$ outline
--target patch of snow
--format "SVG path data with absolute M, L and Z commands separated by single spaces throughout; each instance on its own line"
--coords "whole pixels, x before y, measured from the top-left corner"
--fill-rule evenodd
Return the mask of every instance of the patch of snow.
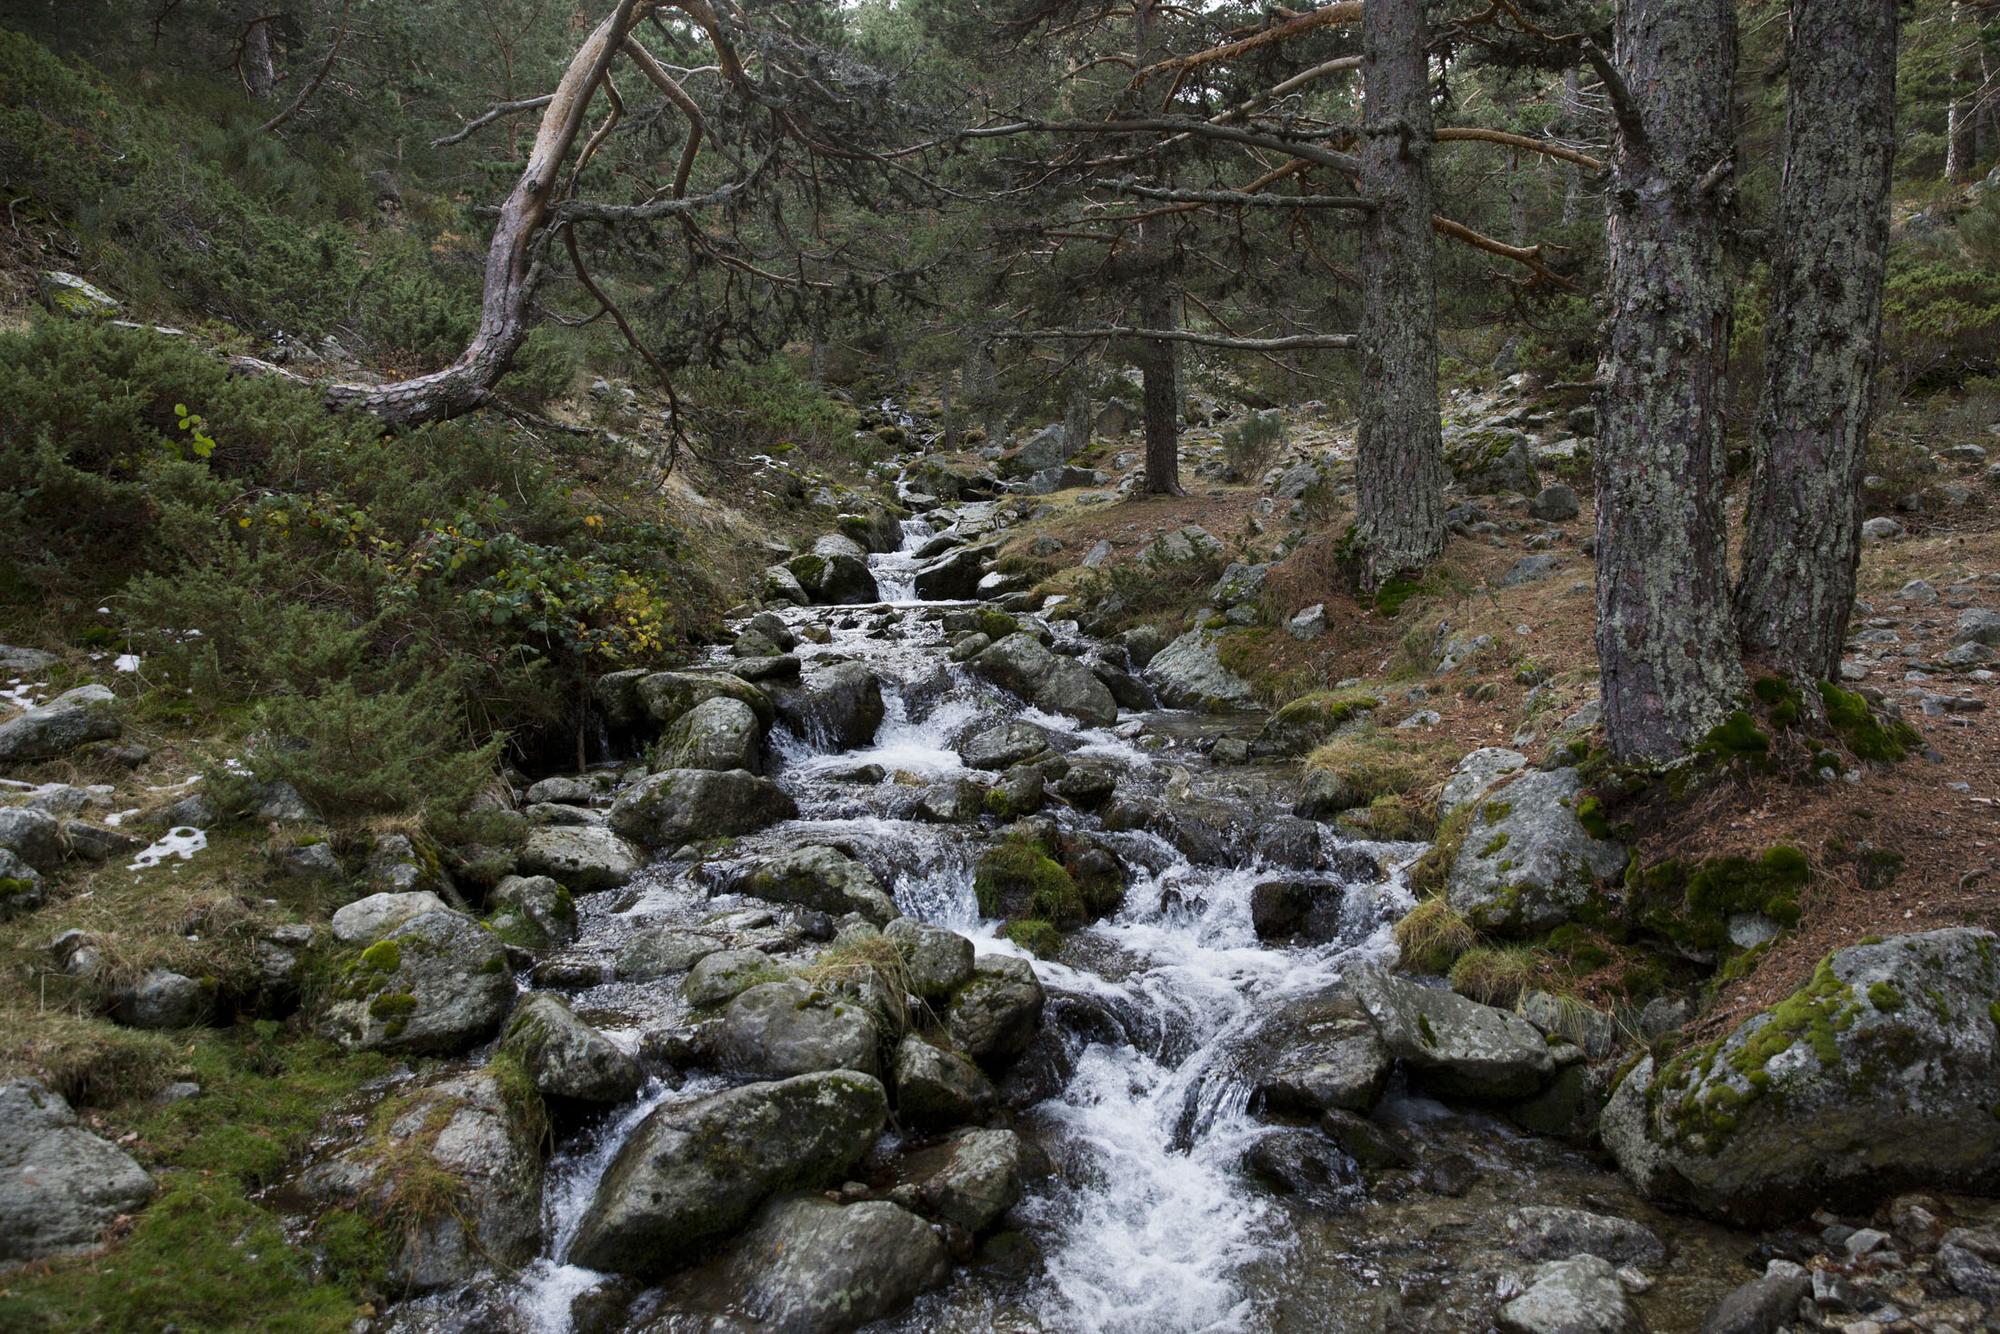
M 172 828 L 135 857 L 127 869 L 146 869 L 160 864 L 170 858 L 176 857 L 183 861 L 190 860 L 196 852 L 206 848 L 206 834 L 202 830 L 186 826 Z

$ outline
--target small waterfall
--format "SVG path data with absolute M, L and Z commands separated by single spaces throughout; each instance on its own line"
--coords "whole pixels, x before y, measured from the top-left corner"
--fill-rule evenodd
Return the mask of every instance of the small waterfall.
M 915 579 L 921 564 L 916 553 L 936 535 L 928 522 L 921 518 L 907 518 L 901 521 L 901 544 L 895 552 L 872 555 L 868 562 L 877 582 L 883 603 L 904 604 L 917 601 Z

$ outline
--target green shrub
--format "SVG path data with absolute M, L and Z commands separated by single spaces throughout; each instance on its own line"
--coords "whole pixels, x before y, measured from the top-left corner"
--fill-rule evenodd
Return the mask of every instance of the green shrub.
M 267 734 L 248 759 L 259 780 L 290 782 L 318 812 L 333 815 L 417 810 L 433 806 L 448 812 L 462 808 L 493 773 L 499 746 L 497 739 L 478 745 L 467 733 L 463 713 L 453 691 L 443 682 L 425 682 L 408 689 L 362 695 L 350 681 L 335 681 L 316 697 L 277 696 L 259 710 Z

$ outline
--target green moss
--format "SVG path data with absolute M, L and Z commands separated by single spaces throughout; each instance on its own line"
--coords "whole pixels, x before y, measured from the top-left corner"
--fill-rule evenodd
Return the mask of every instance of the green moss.
M 1064 927 L 1081 924 L 1089 914 L 1083 894 L 1070 873 L 1038 848 L 1023 841 L 1006 840 L 987 851 L 975 873 L 975 894 L 981 913 L 992 918 L 1025 909 L 1030 916 Z
M 1756 681 L 1752 688 L 1753 697 L 1765 707 L 1767 720 L 1776 728 L 1787 729 L 1797 724 L 1803 709 L 1803 697 L 1797 683 L 1783 677 L 1765 676 Z
M 1378 614 L 1393 618 L 1410 598 L 1421 591 L 1421 582 L 1407 578 L 1393 578 L 1386 581 L 1374 592 L 1373 605 Z
M 417 1010 L 418 1002 L 412 993 L 389 993 L 385 992 L 374 997 L 368 1007 L 371 1017 L 393 1025 L 400 1021 L 406 1021 Z
M 1892 1013 L 1901 1009 L 1905 1002 L 1901 994 L 1892 986 L 1885 982 L 1877 982 L 1870 985 L 1867 995 L 1872 1006 L 1879 1011 L 1886 1013 Z
M 1699 754 L 1706 754 L 1722 761 L 1740 758 L 1760 759 L 1769 753 L 1770 739 L 1746 710 L 1737 710 L 1709 731 L 1694 749 Z
M 1502 831 L 1489 840 L 1480 851 L 1479 856 L 1483 858 L 1490 858 L 1507 847 L 1509 842 L 1509 836 L 1506 832 Z
M 809 553 L 794 558 L 788 563 L 787 567 L 802 586 L 812 588 L 824 580 L 828 563 L 826 558 L 814 553 Z
M 394 973 L 400 968 L 400 944 L 395 939 L 384 939 L 364 949 L 359 956 L 357 969 L 381 973 Z
M 1481 818 L 1483 823 L 1491 825 L 1505 819 L 1512 811 L 1512 803 L 1505 801 L 1492 801 L 1484 804 L 1481 808 Z
M 1820 682 L 1818 688 L 1829 723 L 1850 752 L 1860 759 L 1885 762 L 1899 761 L 1923 744 L 1921 735 L 1909 724 L 1900 720 L 1883 720 L 1874 713 L 1863 696 L 1828 682 Z
M 1638 926 L 1670 940 L 1702 950 L 1720 950 L 1728 944 L 1727 918 L 1737 913 L 1761 913 L 1787 929 L 1797 924 L 1800 914 L 1796 894 L 1810 879 L 1810 865 L 1799 849 L 1779 844 L 1755 859 L 1735 856 L 1708 859 L 1690 870 L 1674 859 L 1627 872 L 1628 903 Z
M 996 642 L 1021 631 L 1021 623 L 1011 615 L 993 608 L 982 608 L 975 613 L 976 629 Z
M 1437 1038 L 1426 1014 L 1420 1011 L 1417 1016 L 1417 1022 L 1420 1039 L 1426 1046 L 1433 1047 L 1437 1046 Z
M 1026 918 L 1010 921 L 1002 931 L 1003 936 L 1026 949 L 1039 958 L 1052 958 L 1060 949 L 1064 940 L 1063 933 L 1048 920 Z
M 1584 793 L 1576 802 L 1574 812 L 1579 822 L 1588 834 L 1597 839 L 1610 839 L 1614 832 L 1605 814 L 1602 800 L 1594 793 Z
M 1550 952 L 1563 958 L 1574 968 L 1583 972 L 1594 971 L 1611 963 L 1615 956 L 1609 945 L 1589 928 L 1577 923 L 1568 923 L 1551 930 L 1543 945 Z
M 1395 793 L 1376 797 L 1367 807 L 1342 813 L 1337 823 L 1362 831 L 1372 837 L 1388 841 L 1420 841 L 1434 836 L 1437 827 L 1433 818 L 1425 808 Z

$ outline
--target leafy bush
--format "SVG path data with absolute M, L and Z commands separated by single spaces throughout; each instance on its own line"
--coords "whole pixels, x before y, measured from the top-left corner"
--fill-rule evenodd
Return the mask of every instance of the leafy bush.
M 474 747 L 466 733 L 463 712 L 448 685 L 426 681 L 411 688 L 363 695 L 352 681 L 341 680 L 313 698 L 282 694 L 267 701 L 259 711 L 267 734 L 248 759 L 259 780 L 290 782 L 315 809 L 331 816 L 419 810 L 433 806 L 446 812 L 462 809 L 492 771 L 499 747 L 496 740 Z
M 1282 416 L 1274 411 L 1257 413 L 1223 432 L 1222 441 L 1229 480 L 1237 482 L 1252 481 L 1261 475 L 1286 442 L 1286 432 Z

